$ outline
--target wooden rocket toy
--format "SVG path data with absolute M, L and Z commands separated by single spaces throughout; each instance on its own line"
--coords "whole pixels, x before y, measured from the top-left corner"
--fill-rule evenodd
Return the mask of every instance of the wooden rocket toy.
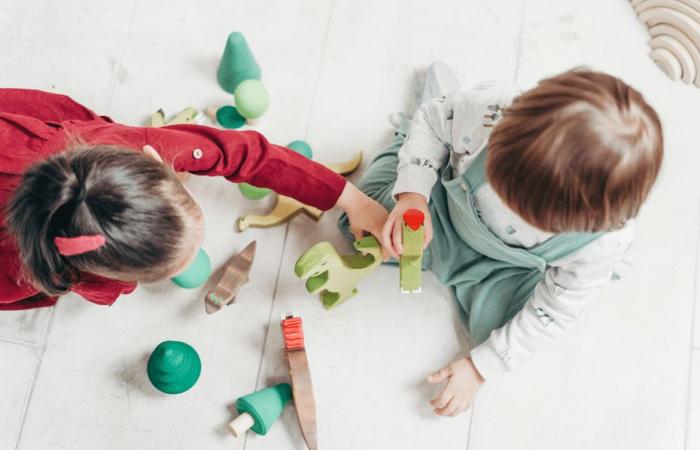
M 224 273 L 215 287 L 205 296 L 205 307 L 207 313 L 212 314 L 220 310 L 224 307 L 234 302 L 236 295 L 241 287 L 249 281 L 249 274 L 255 257 L 256 249 L 256 241 L 252 241 L 242 252 L 231 258 L 225 267 Z
M 289 372 L 292 388 L 292 393 L 299 423 L 307 446 L 311 450 L 317 450 L 317 433 L 315 401 L 313 392 L 313 388 L 305 346 L 304 336 L 301 318 L 289 314 L 281 320 L 281 325 L 285 351 L 289 365 Z
M 416 209 L 410 209 L 404 212 L 403 217 L 404 222 L 403 229 L 403 251 L 400 257 L 399 263 L 400 273 L 400 285 L 402 293 L 420 293 L 422 284 L 422 262 L 424 238 L 424 214 L 420 211 Z

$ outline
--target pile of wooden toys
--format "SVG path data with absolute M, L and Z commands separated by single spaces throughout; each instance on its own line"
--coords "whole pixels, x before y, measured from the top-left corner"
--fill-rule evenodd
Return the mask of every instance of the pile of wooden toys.
M 281 321 L 285 352 L 289 367 L 290 383 L 281 383 L 241 397 L 237 401 L 238 416 L 229 424 L 229 431 L 237 438 L 249 430 L 264 436 L 290 400 L 294 400 L 300 427 L 307 445 L 312 450 L 317 448 L 316 410 L 301 317 L 287 315 Z M 319 294 L 323 307 L 330 309 L 357 294 L 357 285 L 382 263 L 382 248 L 374 237 L 369 236 L 354 242 L 355 253 L 341 256 L 329 242 L 319 242 L 300 256 L 294 267 L 295 274 L 305 281 L 308 293 Z M 237 31 L 228 36 L 217 76 L 221 88 L 234 95 L 235 106 L 227 105 L 208 112 L 223 128 L 239 128 L 261 117 L 269 106 L 269 96 L 265 87 L 260 81 L 262 73 L 244 37 Z M 182 341 L 164 341 L 156 347 L 148 360 L 147 375 L 153 386 L 160 391 L 169 394 L 183 393 L 195 385 L 201 373 L 202 363 L 195 349 Z M 220 279 L 204 298 L 205 312 L 212 314 L 233 303 L 241 287 L 248 282 L 256 251 L 256 242 L 252 241 L 241 251 L 233 255 L 225 265 Z M 423 214 L 417 210 L 408 210 L 404 215 L 403 240 L 404 252 L 399 260 L 401 292 L 420 292 L 423 245 Z M 276 203 L 266 216 L 245 214 L 236 221 L 239 233 L 250 227 L 271 227 L 287 222 L 300 213 L 319 221 L 322 211 L 286 196 L 277 195 Z M 191 265 L 171 280 L 177 285 L 189 289 L 201 287 L 211 276 L 211 262 L 206 252 L 201 248 Z M 202 116 L 190 106 L 167 121 L 162 109 L 151 115 L 150 126 L 155 127 L 198 122 Z M 358 168 L 362 160 L 361 152 L 348 162 L 325 165 L 339 174 L 348 175 Z M 241 183 L 238 188 L 247 199 L 258 200 L 274 193 L 268 189 Z M 311 146 L 301 139 L 289 143 L 287 147 L 310 159 L 314 156 Z M 178 174 L 184 182 L 184 174 Z
M 310 450 L 317 450 L 316 408 L 301 317 L 290 315 L 281 319 L 281 327 L 291 384 L 283 383 L 257 391 L 239 398 L 235 404 L 239 415 L 227 426 L 235 438 L 250 430 L 260 435 L 266 435 L 271 426 L 281 414 L 287 403 L 293 398 L 301 431 Z M 149 358 L 147 366 L 147 375 L 153 386 L 161 392 L 169 394 L 180 394 L 194 386 L 200 376 L 202 364 L 199 356 L 193 348 L 184 342 L 172 341 L 164 341 L 156 347 Z
M 320 293 L 321 304 L 329 310 L 358 293 L 356 285 L 375 270 L 382 261 L 382 251 L 379 243 L 372 235 L 353 242 L 356 253 L 341 256 L 329 242 L 319 242 L 301 255 L 296 262 L 294 270 L 298 278 L 306 280 L 306 290 L 312 294 Z M 424 233 L 424 213 L 415 209 L 408 209 L 403 216 L 403 252 L 399 260 L 400 288 L 403 293 L 420 293 L 422 280 L 422 264 Z

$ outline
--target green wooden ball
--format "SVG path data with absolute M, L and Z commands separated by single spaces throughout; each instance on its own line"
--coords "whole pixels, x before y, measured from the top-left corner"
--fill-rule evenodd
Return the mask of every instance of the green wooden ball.
M 269 194 L 271 190 L 267 188 L 262 188 L 251 185 L 247 183 L 240 183 L 238 186 L 241 193 L 247 198 L 251 200 L 258 200 L 263 198 Z
M 306 142 L 302 140 L 295 140 L 287 145 L 287 147 L 308 158 L 308 159 L 312 159 L 313 154 L 311 146 Z
M 206 252 L 200 248 L 194 260 L 188 267 L 186 270 L 171 279 L 178 286 L 189 289 L 196 288 L 204 284 L 208 279 L 211 274 L 211 262 Z
M 241 115 L 248 119 L 255 119 L 260 117 L 267 111 L 269 104 L 269 95 L 264 85 L 258 80 L 251 79 L 244 81 L 238 85 L 234 93 L 236 108 Z
M 217 120 L 220 125 L 225 128 L 230 129 L 236 129 L 241 127 L 245 125 L 246 119 L 237 111 L 235 107 L 231 106 L 223 106 L 217 110 L 216 115 Z

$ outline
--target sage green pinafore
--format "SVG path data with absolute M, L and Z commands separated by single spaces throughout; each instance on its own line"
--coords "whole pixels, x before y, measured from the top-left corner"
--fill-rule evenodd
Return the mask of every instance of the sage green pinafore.
M 463 175 L 453 177 L 451 168 L 447 165 L 439 171 L 439 181 L 433 188 L 429 205 L 434 231 L 433 239 L 424 254 L 423 269 L 432 271 L 440 281 L 451 288 L 461 308 L 462 318 L 475 345 L 487 339 L 492 330 L 502 327 L 519 311 L 533 294 L 536 284 L 543 279 L 548 264 L 576 251 L 599 237 L 600 233 L 561 233 L 529 249 L 508 245 L 489 230 L 482 220 L 474 202 L 474 193 L 486 182 L 485 165 L 487 149 L 483 149 Z M 398 152 L 406 137 L 401 133 L 396 133 L 392 145 L 376 157 L 358 183 L 360 189 L 390 210 L 395 206 L 392 191 L 397 176 Z M 340 217 L 339 226 L 351 237 L 347 216 Z

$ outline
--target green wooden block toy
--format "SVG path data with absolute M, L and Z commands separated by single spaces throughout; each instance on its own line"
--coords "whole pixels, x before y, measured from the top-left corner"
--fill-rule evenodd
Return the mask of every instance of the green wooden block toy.
M 201 361 L 196 351 L 186 343 L 177 341 L 164 341 L 157 346 L 150 356 L 147 365 L 147 375 L 154 387 L 162 392 L 170 394 L 178 394 L 187 391 L 197 382 L 201 372 Z
M 181 287 L 190 289 L 199 287 L 207 281 L 211 273 L 211 262 L 206 252 L 200 248 L 194 260 L 188 267 L 186 270 L 171 279 L 175 284 Z
M 239 437 L 249 429 L 260 435 L 265 435 L 268 431 L 273 423 L 281 414 L 284 408 L 292 397 L 292 393 L 291 386 L 287 383 L 283 383 L 252 393 L 238 399 L 236 404 L 239 415 L 229 425 L 229 430 L 235 437 Z
M 251 200 L 258 200 L 263 198 L 270 194 L 271 190 L 267 188 L 262 188 L 251 185 L 247 183 L 240 183 L 238 186 L 241 193 L 247 198 Z
M 416 209 L 410 209 L 404 212 L 403 218 L 404 222 L 403 229 L 403 251 L 400 257 L 399 263 L 400 275 L 400 288 L 403 293 L 417 293 L 421 292 L 422 284 L 422 262 L 424 238 L 424 214 L 420 211 Z
M 234 93 L 236 108 L 239 114 L 246 118 L 251 120 L 259 118 L 267 111 L 269 104 L 269 95 L 266 88 L 260 81 L 254 79 L 250 79 L 242 82 L 238 85 Z
M 302 140 L 296 140 L 289 143 L 287 147 L 301 154 L 309 159 L 312 159 L 313 154 L 311 146 L 306 142 Z
M 323 305 L 326 309 L 331 309 L 354 295 L 358 292 L 356 287 L 358 283 L 377 268 L 382 263 L 382 249 L 377 240 L 372 236 L 368 236 L 354 242 L 353 246 L 359 252 L 351 255 L 339 255 L 330 242 L 320 242 L 312 247 L 299 257 L 294 268 L 295 274 L 302 279 L 307 279 L 306 286 L 307 291 L 312 294 L 320 292 L 320 298 Z
M 261 80 L 261 70 L 252 53 L 246 40 L 240 32 L 233 32 L 228 36 L 223 56 L 217 71 L 217 79 L 222 88 L 229 93 L 233 94 L 240 83 L 246 80 Z

